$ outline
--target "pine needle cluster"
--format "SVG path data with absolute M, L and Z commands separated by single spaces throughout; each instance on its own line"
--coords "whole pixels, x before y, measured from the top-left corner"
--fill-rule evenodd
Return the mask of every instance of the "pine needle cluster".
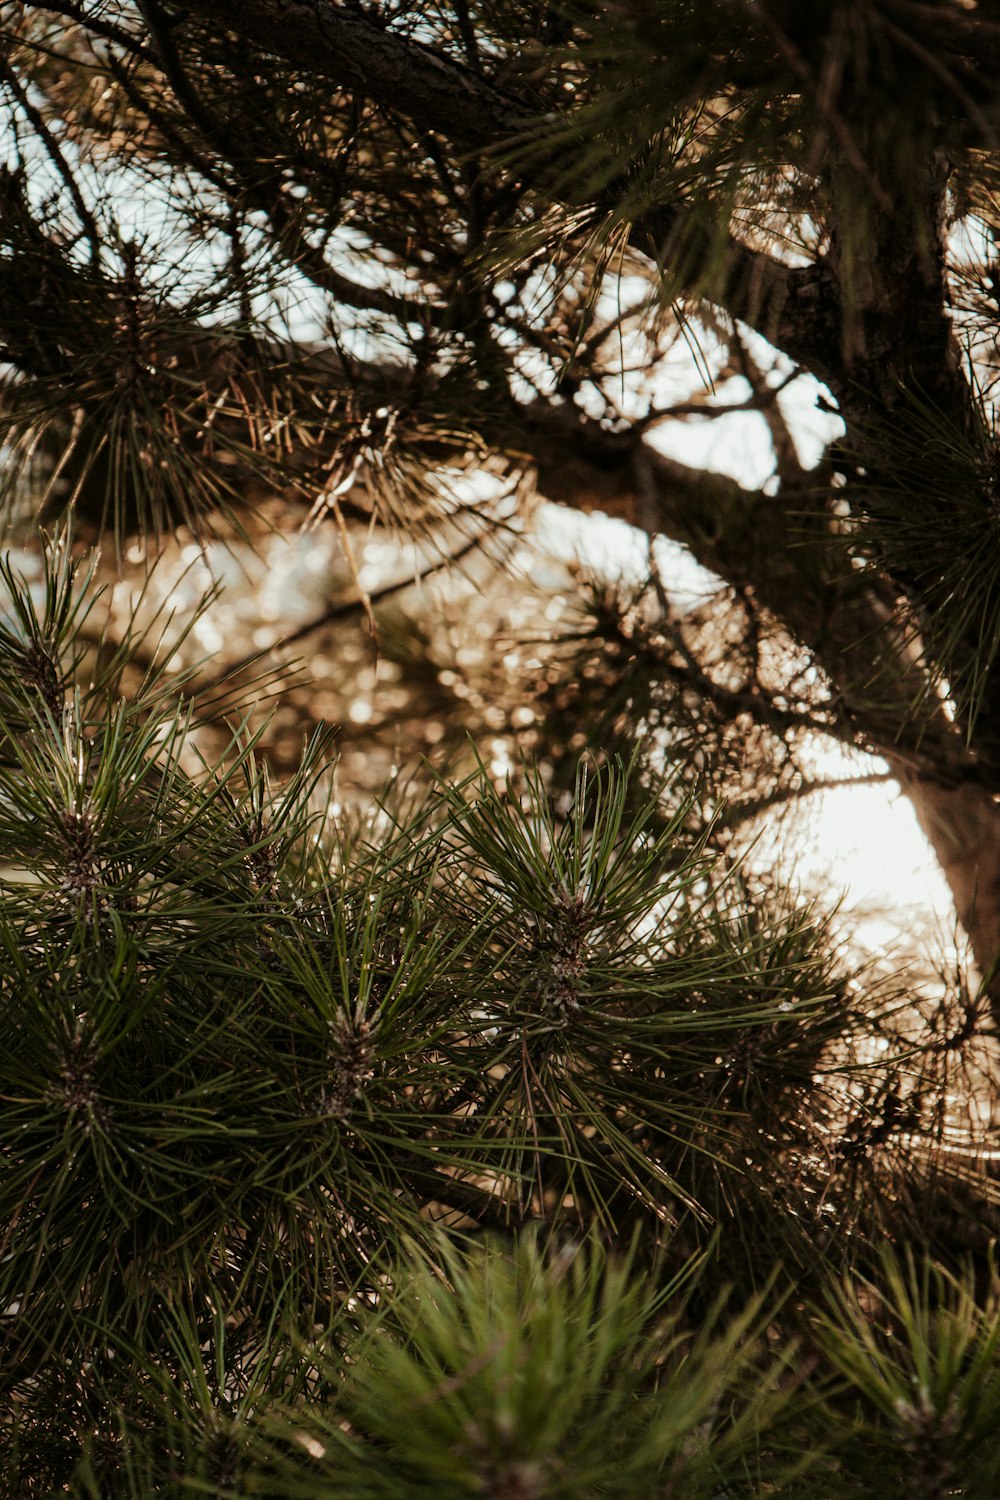
M 690 791 L 636 790 L 636 766 L 581 767 L 569 799 L 552 799 L 535 771 L 500 789 L 486 773 L 391 796 L 360 821 L 337 810 L 324 790 L 330 747 L 314 736 L 294 777 L 276 785 L 237 715 L 225 754 L 211 764 L 197 756 L 198 721 L 170 657 L 137 628 L 116 644 L 92 619 L 105 608 L 87 565 L 57 536 L 34 588 L 7 562 L 2 704 L 3 1257 L 0 1278 L 6 1344 L 0 1397 L 10 1495 L 522 1495 L 799 1494 L 852 1494 L 853 1475 L 901 1473 L 954 1476 L 987 1442 L 997 1309 L 982 1293 L 990 1193 L 978 1187 L 985 1248 L 965 1272 L 882 1266 L 873 1248 L 884 1231 L 912 1233 L 912 1208 L 877 1201 L 904 1136 L 937 1166 L 919 1202 L 956 1198 L 964 1183 L 934 1152 L 909 1039 L 893 1019 L 904 997 L 851 971 L 819 912 L 749 884 L 692 825 Z M 893 1294 L 919 1383 L 885 1396 L 867 1374 L 865 1297 Z M 127 698 L 122 673 L 135 655 L 152 664 Z M 884 1358 L 905 1358 L 894 1333 Z

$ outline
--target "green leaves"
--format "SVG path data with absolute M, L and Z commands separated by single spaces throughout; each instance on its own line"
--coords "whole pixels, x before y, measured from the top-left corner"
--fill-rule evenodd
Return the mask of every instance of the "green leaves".
M 885 570 L 898 580 L 905 594 L 897 607 L 901 630 L 919 655 L 926 673 L 925 698 L 947 696 L 969 742 L 977 738 L 996 755 L 996 734 L 992 727 L 997 656 L 1000 651 L 1000 579 L 997 562 L 998 511 L 997 498 L 998 448 L 993 416 L 983 398 L 976 393 L 958 419 L 935 404 L 916 385 L 899 383 L 891 412 L 857 423 L 856 437 L 842 445 L 844 468 L 850 479 L 851 514 L 843 523 L 844 541 L 872 573 Z M 915 716 L 927 707 L 922 701 L 910 707 Z
M 952 160 L 966 160 L 993 140 L 995 107 L 964 17 L 946 9 L 869 6 L 862 13 L 833 0 L 799 13 L 785 5 L 724 0 L 695 7 L 682 0 L 628 0 L 613 13 L 587 3 L 563 7 L 559 41 L 539 50 L 534 73 L 544 92 L 536 125 L 499 149 L 501 158 L 539 190 L 546 203 L 497 237 L 497 264 L 504 272 L 545 261 L 599 280 L 630 244 L 655 260 L 661 284 L 649 301 L 660 308 L 704 296 L 768 330 L 761 315 L 791 253 L 812 258 L 829 233 L 834 237 L 845 330 L 864 314 L 866 248 L 881 217 L 893 213 L 920 238 L 929 262 L 934 251 L 917 189 L 936 148 L 947 139 Z M 990 101 L 983 111 L 965 88 Z
M 734 873 L 722 873 L 707 854 L 704 838 L 686 833 L 694 798 L 682 794 L 674 814 L 662 816 L 663 791 L 635 800 L 621 767 L 580 772 L 564 816 L 558 819 L 537 777 L 529 779 L 521 801 L 480 784 L 470 806 L 450 794 L 458 836 L 468 849 L 454 901 L 466 910 L 489 902 L 495 967 L 480 983 L 479 1071 L 485 1086 L 479 1114 L 509 1138 L 507 1161 L 518 1177 L 533 1178 L 532 1210 L 556 1205 L 612 1223 L 630 1199 L 658 1217 L 698 1206 L 718 1165 L 774 1144 L 773 1126 L 765 1137 L 763 1116 L 788 1088 L 812 1085 L 812 1074 L 832 1040 L 843 1039 L 853 1026 L 828 946 L 808 910 L 755 910 Z
M 533 1235 L 522 1234 L 513 1248 L 491 1243 L 463 1254 L 439 1245 L 433 1263 L 417 1259 L 414 1246 L 388 1305 L 349 1352 L 345 1368 L 328 1365 L 326 1400 L 289 1413 L 277 1430 L 285 1437 L 262 1491 L 285 1496 L 440 1496 L 447 1500 L 526 1495 L 535 1500 L 569 1500 L 580 1493 L 632 1500 L 668 1493 L 692 1500 L 735 1493 L 757 1458 L 760 1435 L 770 1426 L 774 1477 L 781 1473 L 779 1424 L 790 1402 L 771 1371 L 755 1368 L 754 1339 L 760 1331 L 760 1307 L 755 1305 L 722 1323 L 721 1303 L 696 1331 L 686 1326 L 676 1310 L 692 1265 L 671 1280 L 659 1265 L 641 1270 L 634 1253 L 614 1261 L 592 1240 L 543 1249 Z
M 843 1476 L 859 1485 L 878 1483 L 879 1492 L 891 1497 L 920 1496 L 922 1500 L 959 1493 L 971 1500 L 989 1500 L 1000 1482 L 1000 1457 L 995 1440 L 1000 1413 L 1000 1309 L 993 1258 L 986 1267 L 984 1291 L 970 1267 L 957 1276 L 908 1254 L 902 1257 L 885 1250 L 872 1280 L 848 1280 L 830 1295 L 830 1309 L 818 1327 L 816 1337 L 821 1354 L 844 1382 L 838 1418 Z
M 882 1137 L 865 1098 L 898 1091 L 901 1042 L 865 1094 L 863 1046 L 888 999 L 871 986 L 864 1019 L 822 914 L 717 862 L 685 791 L 641 784 L 634 765 L 581 766 L 572 791 L 551 797 L 538 770 L 499 790 L 485 772 L 346 820 L 326 794 L 330 738 L 319 731 L 285 784 L 272 783 L 241 705 L 216 764 L 191 754 L 196 717 L 169 659 L 130 624 L 120 641 L 95 624 L 90 572 L 63 537 L 47 544 L 42 581 L 30 587 L 6 564 L 7 609 L 0 656 L 0 1142 L 0 1296 L 7 1358 L 0 1380 L 0 1423 L 11 1438 L 19 1492 L 141 1497 L 155 1493 L 529 1496 L 776 1494 L 792 1471 L 803 1484 L 825 1442 L 803 1438 L 814 1399 L 798 1392 L 793 1322 L 771 1306 L 773 1356 L 762 1364 L 763 1305 L 731 1315 L 717 1285 L 688 1278 L 690 1256 L 719 1224 L 703 1274 L 725 1267 L 744 1286 L 799 1276 L 803 1287 L 863 1248 L 877 1218 L 855 1208 L 852 1143 Z M 900 1405 L 852 1373 L 852 1333 L 826 1320 L 829 1360 L 887 1419 Z M 991 1410 L 993 1333 L 951 1354 Z M 851 1417 L 838 1473 L 883 1442 Z M 597 1246 L 632 1241 L 620 1265 Z

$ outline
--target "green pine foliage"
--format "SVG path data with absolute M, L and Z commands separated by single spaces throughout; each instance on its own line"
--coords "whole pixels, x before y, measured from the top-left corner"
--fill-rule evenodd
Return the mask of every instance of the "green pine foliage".
M 1000 21 L 994 1 L 458 0 L 240 0 L 21 0 L 0 8 L 0 1442 L 0 1500 L 863 1500 L 992 1500 L 1000 1490 L 1000 1207 L 996 1163 L 1000 798 L 997 342 Z M 757 857 L 752 834 L 823 781 L 814 762 L 831 748 L 881 757 L 934 840 L 980 970 L 858 950 L 835 907 Z M 295 582 L 335 549 L 321 615 L 230 631 L 217 584 L 186 615 L 179 573 L 239 563 L 291 531 L 316 541 Z M 627 519 L 649 542 L 642 576 L 621 581 L 612 562 L 541 563 L 530 533 L 542 501 Z M 656 433 L 741 412 L 766 430 L 774 468 L 755 490 L 728 476 L 724 440 L 701 469 L 673 458 Z M 663 537 L 702 564 L 704 597 L 684 601 L 665 576 Z M 794 402 L 826 432 L 814 469 L 797 447 Z
M 854 1468 L 899 1461 L 879 1422 L 904 1409 L 857 1366 L 853 1269 L 837 1314 L 812 1313 L 843 1268 L 863 1264 L 893 1212 L 874 1203 L 888 1164 L 868 1147 L 863 1202 L 849 1143 L 879 1139 L 878 1083 L 913 1066 L 904 1034 L 873 1063 L 870 1044 L 889 1035 L 902 996 L 851 972 L 818 912 L 750 883 L 691 828 L 691 793 L 660 788 L 635 796 L 635 765 L 583 766 L 558 811 L 535 770 L 503 791 L 485 774 L 391 797 L 359 824 L 330 804 L 326 739 L 313 738 L 295 777 L 274 785 L 239 717 L 216 764 L 197 755 L 198 721 L 166 648 L 148 655 L 148 632 L 80 632 L 105 606 L 64 535 L 47 543 L 43 585 L 33 588 L 6 563 L 0 787 L 3 826 L 2 1301 L 6 1344 L 0 1394 L 9 1494 L 511 1495 L 798 1494 L 814 1470 L 848 1495 Z M 919 1294 L 943 1307 L 920 1336 L 948 1344 L 946 1410 L 961 1409 L 961 1454 L 985 1431 L 995 1337 L 973 1285 L 926 1270 Z M 120 696 L 124 667 L 137 652 L 152 660 L 131 697 Z M 833 1401 L 843 1452 L 828 1446 L 815 1403 Z M 883 1267 L 899 1318 L 919 1316 Z M 913 1345 L 918 1412 L 925 1373 Z M 930 1462 L 915 1435 L 913 1473 Z

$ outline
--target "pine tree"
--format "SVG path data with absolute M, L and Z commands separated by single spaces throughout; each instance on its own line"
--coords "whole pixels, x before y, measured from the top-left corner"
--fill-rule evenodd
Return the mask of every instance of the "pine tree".
M 1000 1481 L 1000 1300 L 994 1256 L 999 1204 L 990 1149 L 1000 991 L 1000 579 L 996 368 L 1000 15 L 991 0 L 822 0 L 425 3 L 11 0 L 2 13 L 0 218 L 4 559 L 0 571 L 0 1285 L 4 1495 L 558 1499 L 995 1495 Z M 914 806 L 948 882 L 975 964 L 933 985 L 858 956 L 830 911 L 745 859 L 746 826 L 807 792 L 819 740 L 879 759 Z M 273 646 L 224 649 L 214 585 L 189 609 L 202 559 L 227 546 L 255 580 L 274 531 L 338 549 L 338 590 L 315 618 L 275 622 Z M 647 577 L 624 585 L 599 566 L 525 579 L 532 522 L 541 501 L 622 518 L 649 540 Z M 668 455 L 671 433 L 736 410 L 766 423 L 773 471 L 760 488 Z M 660 540 L 685 548 L 713 581 L 699 607 L 678 603 Z M 362 679 L 391 684 L 373 719 L 342 712 Z M 685 349 L 702 382 L 675 399 L 669 376 Z M 825 431 L 815 462 L 800 445 L 807 402 Z M 394 564 L 372 576 L 369 537 Z M 429 607 L 414 574 L 443 579 Z

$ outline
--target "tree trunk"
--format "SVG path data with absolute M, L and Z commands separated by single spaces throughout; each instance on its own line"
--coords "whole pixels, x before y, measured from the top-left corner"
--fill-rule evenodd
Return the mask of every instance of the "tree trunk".
M 915 775 L 909 767 L 894 763 L 889 755 L 885 756 L 916 811 L 918 821 L 934 851 L 952 893 L 959 922 L 969 938 L 973 956 L 993 1001 L 994 1015 L 1000 1023 L 1000 977 L 994 974 L 1000 952 L 1000 805 L 988 791 L 976 785 L 945 786 Z

